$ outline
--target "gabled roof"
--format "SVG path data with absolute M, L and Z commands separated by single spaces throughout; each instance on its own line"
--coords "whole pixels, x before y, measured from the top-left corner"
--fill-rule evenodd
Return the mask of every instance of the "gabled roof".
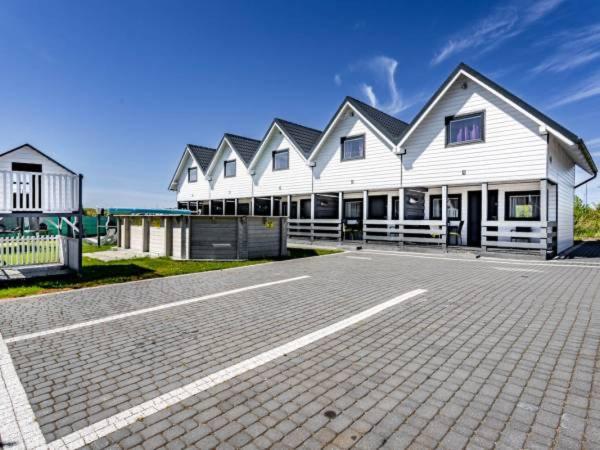
M 254 155 L 258 149 L 262 141 L 233 134 L 225 133 L 224 137 L 229 143 L 233 149 L 240 157 L 243 161 L 246 166 L 249 165 Z
M 200 167 L 203 173 L 205 173 L 209 166 L 216 152 L 216 149 L 207 147 L 190 144 L 188 144 L 187 147 L 196 161 Z
M 366 121 L 380 133 L 390 146 L 395 147 L 408 127 L 408 123 L 396 118 L 365 103 L 353 97 L 347 96 L 341 104 L 325 128 L 311 151 L 310 158 L 313 159 L 317 150 L 318 150 L 328 134 L 335 125 L 340 117 L 341 113 L 348 104 L 354 110 Z
M 204 174 L 205 174 L 217 150 L 210 148 L 191 144 L 187 144 L 185 148 L 169 185 L 170 190 L 176 190 L 176 181 L 180 175 L 184 162 L 188 156 L 189 157 L 193 158 Z
M 40 150 L 31 144 L 26 143 L 24 144 L 0 154 L 0 157 L 4 157 L 6 155 L 19 150 L 25 147 L 28 147 L 40 154 L 46 158 L 72 174 L 76 175 L 76 173 L 57 161 Z
M 453 71 L 436 91 L 411 122 L 409 127 L 405 130 L 399 142 L 401 146 L 450 86 L 460 75 L 464 75 L 480 84 L 539 123 L 544 125 L 548 131 L 558 137 L 564 143 L 569 146 L 575 146 L 581 151 L 579 155 L 575 154 L 572 149 L 568 149 L 569 154 L 578 165 L 590 173 L 597 173 L 597 168 L 585 144 L 581 138 L 526 102 L 466 64 L 461 62 Z
M 311 152 L 322 133 L 322 131 L 284 120 L 277 117 L 274 121 L 289 138 L 296 147 L 301 151 L 305 158 L 309 157 Z
M 367 104 L 355 98 L 349 96 L 345 99 L 353 106 L 374 125 L 394 143 L 397 144 L 405 131 L 408 128 L 409 124 Z

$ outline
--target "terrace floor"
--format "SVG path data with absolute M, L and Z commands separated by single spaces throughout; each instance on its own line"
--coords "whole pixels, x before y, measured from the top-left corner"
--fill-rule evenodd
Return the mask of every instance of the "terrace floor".
M 600 447 L 600 266 L 593 260 L 522 261 L 450 255 L 386 252 L 370 249 L 227 270 L 135 282 L 0 303 L 0 374 L 0 439 L 7 448 L 46 446 L 53 448 L 214 448 L 436 448 L 475 448 Z

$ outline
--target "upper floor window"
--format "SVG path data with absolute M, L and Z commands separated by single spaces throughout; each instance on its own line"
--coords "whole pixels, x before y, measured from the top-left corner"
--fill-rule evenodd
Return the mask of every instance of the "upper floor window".
M 345 137 L 341 139 L 342 150 L 341 161 L 360 159 L 365 158 L 365 136 L 363 135 L 361 136 Z
M 224 176 L 227 177 L 235 177 L 236 175 L 236 160 L 232 160 L 228 161 L 224 161 Z
M 279 170 L 284 170 L 289 169 L 289 150 L 284 150 L 274 151 L 272 155 L 273 161 L 273 167 L 272 165 L 274 171 Z
M 479 112 L 479 113 L 457 116 L 446 117 L 446 145 L 456 145 L 484 141 L 484 112 Z
M 198 176 L 197 172 L 197 168 L 193 167 L 192 168 L 188 168 L 188 182 L 193 183 L 193 182 L 197 182 Z
M 523 192 L 507 192 L 505 199 L 505 206 L 506 220 L 540 220 L 540 191 L 525 191 Z

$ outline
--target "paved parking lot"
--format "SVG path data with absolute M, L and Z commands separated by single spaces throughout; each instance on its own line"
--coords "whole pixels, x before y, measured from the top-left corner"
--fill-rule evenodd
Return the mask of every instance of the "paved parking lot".
M 0 303 L 0 438 L 7 448 L 33 447 L 68 448 L 292 448 L 494 448 L 599 448 L 600 440 L 600 266 L 569 261 L 533 262 L 362 251 L 104 287 Z

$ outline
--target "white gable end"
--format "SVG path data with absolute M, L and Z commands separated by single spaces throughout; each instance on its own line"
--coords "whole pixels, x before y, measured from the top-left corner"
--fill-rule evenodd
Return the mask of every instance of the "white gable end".
M 210 183 L 212 189 L 211 194 L 211 198 L 216 200 L 219 199 L 241 197 L 251 197 L 251 186 L 252 180 L 244 163 L 235 151 L 225 141 L 224 147 L 217 157 L 210 173 L 212 180 Z M 224 177 L 224 161 L 236 160 L 236 177 Z
M 381 138 L 371 125 L 359 118 L 358 114 L 350 114 L 351 108 L 346 107 L 336 124 L 330 131 L 322 143 L 318 153 L 313 160 L 317 163 L 314 169 L 316 192 L 340 191 L 398 187 L 400 182 L 400 158 L 393 153 L 393 148 Z M 341 161 L 341 138 L 359 135 L 365 135 L 365 159 Z
M 406 149 L 404 157 L 404 186 L 417 186 L 490 182 L 508 180 L 528 180 L 546 178 L 547 145 L 545 136 L 540 135 L 538 124 L 502 99 L 473 81 L 461 76 L 449 88 L 445 94 L 414 129 L 402 147 Z M 450 146 L 446 146 L 446 117 L 484 111 L 484 142 Z M 467 87 L 463 89 L 464 81 Z
M 292 144 L 276 126 L 261 152 L 254 166 L 255 173 L 254 178 L 254 191 L 257 196 L 263 195 L 268 196 L 272 195 L 276 196 L 310 192 L 311 186 L 311 169 L 307 166 L 305 161 Z M 285 170 L 273 170 L 272 158 L 273 152 L 279 150 L 288 150 L 289 158 L 289 169 Z
M 209 191 L 209 185 L 195 159 L 190 156 L 189 152 L 186 152 L 182 166 L 182 169 L 177 180 L 177 201 L 204 200 L 208 199 Z M 196 167 L 198 176 L 196 182 L 189 183 L 188 178 L 188 169 Z
M 7 171 L 12 171 L 12 162 L 32 164 L 40 164 L 42 167 L 42 173 L 61 174 L 73 174 L 54 161 L 28 145 L 25 145 L 0 157 L 0 170 Z

